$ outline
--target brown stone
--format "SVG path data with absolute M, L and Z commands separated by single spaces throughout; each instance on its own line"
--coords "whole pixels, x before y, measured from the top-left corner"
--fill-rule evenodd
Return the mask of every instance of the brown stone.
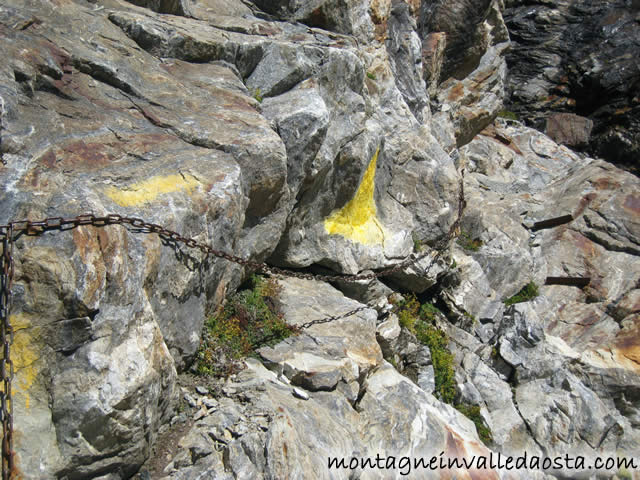
M 593 121 L 587 118 L 568 113 L 557 113 L 549 116 L 546 125 L 546 134 L 558 143 L 574 147 L 582 147 L 588 144 L 593 126 Z
M 427 90 L 430 95 L 434 94 L 437 88 L 444 59 L 444 55 L 446 47 L 446 38 L 447 36 L 445 32 L 434 32 L 426 36 L 423 42 L 422 54 L 423 68 L 423 73 L 425 81 L 427 85 Z

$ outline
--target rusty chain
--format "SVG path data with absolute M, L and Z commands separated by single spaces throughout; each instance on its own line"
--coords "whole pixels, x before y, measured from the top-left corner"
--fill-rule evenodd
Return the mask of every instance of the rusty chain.
M 2 389 L 0 393 L 0 416 L 3 430 L 2 445 L 2 480 L 8 480 L 13 470 L 13 408 L 11 384 L 14 372 L 14 367 L 10 357 L 10 347 L 13 341 L 13 330 L 10 319 L 11 295 L 11 289 L 13 277 L 13 231 L 10 223 L 4 231 L 2 242 L 3 250 L 1 259 L 2 263 L 0 273 L 0 316 L 3 354 L 0 366 L 0 370 Z
M 448 245 L 453 239 L 459 235 L 460 229 L 460 224 L 466 203 L 464 195 L 464 177 L 460 182 L 457 217 L 453 224 L 451 225 L 447 235 L 432 251 L 436 252 L 428 266 L 422 274 L 422 276 L 427 276 L 431 269 L 445 253 Z M 327 323 L 343 319 L 349 317 L 365 310 L 375 308 L 375 301 L 359 307 L 340 315 L 326 317 L 321 319 L 312 320 L 301 325 L 300 328 L 305 329 L 315 325 Z M 375 273 L 366 275 L 367 278 L 375 278 L 387 275 L 403 269 L 410 265 L 414 264 L 432 253 L 429 251 L 417 257 L 411 256 L 409 259 L 396 266 Z M 390 310 L 384 313 L 388 315 L 395 313 L 399 310 L 399 306 L 397 305 Z M 349 277 L 339 277 L 343 280 Z M 464 169 L 461 173 L 464 175 Z
M 100 216 L 85 214 L 70 218 L 58 217 L 50 217 L 38 221 L 24 220 L 11 222 L 0 226 L 0 238 L 2 245 L 0 276 L 0 316 L 3 354 L 0 366 L 0 384 L 3 388 L 0 392 L 0 419 L 3 428 L 2 445 L 2 480 L 9 480 L 14 469 L 12 380 L 14 373 L 14 366 L 10 356 L 10 348 L 13 341 L 14 333 L 10 318 L 11 300 L 11 289 L 14 271 L 13 248 L 14 241 L 19 235 L 37 236 L 52 230 L 69 230 L 84 226 L 104 227 L 110 225 L 130 226 L 140 232 L 156 234 L 164 240 L 200 250 L 205 256 L 211 255 L 237 264 L 262 273 L 329 282 L 354 282 L 373 279 L 398 272 L 418 262 L 435 251 L 435 255 L 425 273 L 425 276 L 444 253 L 449 244 L 459 233 L 460 223 L 465 206 L 463 179 L 460 180 L 457 218 L 450 228 L 447 236 L 440 241 L 433 249 L 418 256 L 412 254 L 407 260 L 389 268 L 366 274 L 344 275 L 323 275 L 299 272 L 245 259 L 214 248 L 193 238 L 189 238 L 157 224 L 151 223 L 138 218 L 111 214 Z M 370 303 L 357 308 L 343 314 L 310 321 L 299 327 L 304 329 L 314 325 L 336 321 L 374 307 Z

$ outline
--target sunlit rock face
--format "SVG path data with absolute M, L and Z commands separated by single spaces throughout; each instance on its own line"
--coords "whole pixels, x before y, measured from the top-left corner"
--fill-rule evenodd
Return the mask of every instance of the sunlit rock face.
M 583 11 L 604 13 L 587 20 L 578 1 L 565 16 L 563 2 L 541 6 L 508 1 L 507 19 L 517 45 L 510 51 L 502 1 L 329 0 L 299 1 L 81 1 L 4 1 L 0 9 L 0 225 L 15 219 L 114 213 L 156 223 L 225 252 L 272 265 L 333 274 L 377 271 L 421 254 L 421 260 L 384 278 L 350 284 L 278 278 L 283 319 L 301 328 L 300 334 L 258 350 L 242 371 L 208 394 L 196 393 L 182 375 L 196 359 L 204 323 L 253 271 L 133 226 L 85 226 L 16 239 L 12 312 L 16 463 L 25 478 L 101 479 L 158 478 L 399 478 L 399 471 L 327 471 L 327 457 L 470 455 L 491 453 L 630 455 L 640 450 L 638 346 L 638 179 L 600 160 L 582 156 L 515 121 L 495 119 L 505 102 L 509 59 L 528 55 L 525 40 L 535 18 L 553 38 L 557 21 L 577 16 L 605 32 L 601 48 L 581 47 L 568 73 L 603 86 L 611 102 L 594 113 L 568 109 L 546 128 L 558 142 L 584 144 L 589 134 L 603 145 L 627 145 L 635 116 L 634 65 L 619 71 L 599 54 L 627 61 L 626 43 L 634 40 L 636 3 L 611 2 L 611 13 L 595 1 Z M 417 293 L 422 303 L 435 303 L 434 325 L 446 333 L 454 376 L 455 405 L 478 407 L 477 424 L 440 398 L 435 356 L 393 311 L 387 295 Z M 546 478 L 542 472 L 419 471 L 420 478 Z M 503 302 L 533 280 L 539 287 L 539 297 L 510 307 Z M 546 276 L 589 277 L 589 288 L 543 285 Z M 571 223 L 534 232 L 532 222 L 571 214 Z M 534 90 L 509 87 L 516 99 L 554 87 L 534 82 Z M 456 223 L 462 191 L 467 199 L 455 241 L 447 237 Z M 511 80 L 534 75 L 527 60 L 511 72 Z M 558 70 L 542 72 L 553 85 L 564 85 Z M 519 15 L 520 8 L 537 8 L 537 16 Z M 481 427 L 492 431 L 492 440 L 481 439 Z M 533 101 L 532 119 L 544 116 Z

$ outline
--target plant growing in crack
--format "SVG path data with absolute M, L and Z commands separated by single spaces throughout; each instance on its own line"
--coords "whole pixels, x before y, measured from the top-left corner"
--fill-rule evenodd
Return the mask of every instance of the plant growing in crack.
M 458 245 L 459 245 L 465 250 L 469 251 L 474 252 L 478 251 L 483 244 L 481 240 L 477 238 L 473 238 L 470 232 L 462 230 L 459 235 L 457 241 Z
M 511 297 L 505 300 L 504 303 L 507 306 L 513 305 L 513 304 L 526 302 L 531 300 L 539 295 L 539 288 L 535 282 L 531 281 L 525 286 L 517 293 Z
M 426 303 L 421 305 L 414 295 L 410 295 L 400 303 L 398 314 L 400 324 L 414 334 L 418 340 L 429 348 L 433 365 L 435 381 L 435 395 L 443 402 L 451 405 L 474 422 L 480 439 L 485 443 L 493 442 L 491 431 L 486 424 L 481 414 L 481 407 L 477 405 L 471 405 L 464 403 L 455 403 L 456 395 L 454 357 L 448 346 L 449 340 L 445 332 L 436 326 L 437 317 L 443 314 L 434 304 Z
M 253 275 L 250 279 L 250 288 L 237 292 L 206 321 L 203 333 L 203 339 L 197 354 L 197 364 L 196 369 L 199 374 L 220 377 L 227 376 L 241 369 L 242 359 L 253 354 L 257 348 L 274 344 L 296 333 L 297 329 L 287 324 L 279 310 L 277 301 L 280 289 L 275 280 Z

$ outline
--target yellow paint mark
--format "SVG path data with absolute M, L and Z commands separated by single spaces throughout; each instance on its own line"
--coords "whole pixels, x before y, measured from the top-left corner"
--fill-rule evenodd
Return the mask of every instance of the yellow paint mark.
M 193 176 L 173 174 L 175 175 L 157 176 L 141 182 L 127 186 L 121 189 L 113 187 L 109 187 L 106 191 L 106 195 L 119 205 L 125 207 L 137 206 L 146 203 L 154 201 L 160 195 L 183 190 L 190 194 L 196 188 L 199 183 Z
M 24 395 L 25 399 L 25 408 L 28 409 L 30 405 L 30 398 L 29 391 L 34 383 L 38 372 L 36 364 L 39 357 L 36 348 L 36 341 L 30 333 L 29 327 L 30 323 L 26 316 L 20 314 L 18 315 L 12 315 L 10 319 L 15 331 L 14 340 L 11 349 L 11 358 L 14 364 L 15 376 L 13 382 L 13 394 L 18 393 Z
M 337 234 L 355 242 L 367 245 L 383 244 L 384 236 L 384 228 L 376 216 L 377 212 L 374 198 L 376 165 L 379 152 L 379 147 L 371 160 L 360 185 L 353 198 L 341 209 L 333 212 L 324 222 L 325 230 L 330 234 Z

